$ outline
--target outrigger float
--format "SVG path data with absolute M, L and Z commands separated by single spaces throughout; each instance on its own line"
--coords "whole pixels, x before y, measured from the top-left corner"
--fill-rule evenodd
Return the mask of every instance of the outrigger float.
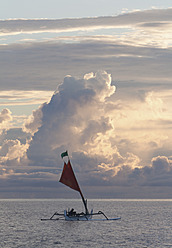
M 94 221 L 113 220 L 117 220 L 121 219 L 121 217 L 109 218 L 101 211 L 96 212 L 98 213 L 93 213 L 93 211 L 92 209 L 90 213 L 88 210 L 87 205 L 87 201 L 84 197 L 82 192 L 80 188 L 71 165 L 70 160 L 68 154 L 68 152 L 66 151 L 61 154 L 62 159 L 67 156 L 68 157 L 68 161 L 67 164 L 64 160 L 64 165 L 60 180 L 58 181 L 73 189 L 79 192 L 83 202 L 85 210 L 85 214 L 84 212 L 78 213 L 76 213 L 72 207 L 72 209 L 64 210 L 64 213 L 61 213 L 55 212 L 50 218 L 46 219 L 40 219 L 43 221 L 51 220 L 52 221 L 62 220 L 71 221 Z M 92 217 L 99 215 L 103 216 L 103 218 L 99 219 L 93 219 Z

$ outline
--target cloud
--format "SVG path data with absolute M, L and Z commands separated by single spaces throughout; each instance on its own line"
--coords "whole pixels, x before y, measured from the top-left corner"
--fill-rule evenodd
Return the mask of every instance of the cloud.
M 42 92 L 49 91 L 50 94 L 63 79 L 66 73 L 79 77 L 91 71 L 96 71 L 100 69 L 106 70 L 113 75 L 117 75 L 118 87 L 135 84 L 135 88 L 130 91 L 130 87 L 128 87 L 128 91 L 135 96 L 140 92 L 139 97 L 145 96 L 141 92 L 147 93 L 147 88 L 169 88 L 172 76 L 171 67 L 171 30 L 170 26 L 171 20 L 171 9 L 159 10 L 141 11 L 113 17 L 87 18 L 83 19 L 55 20 L 22 20 L 8 21 L 13 24 L 11 29 L 15 30 L 15 26 L 24 21 L 24 25 L 34 29 L 39 29 L 40 26 L 47 26 L 40 23 L 43 22 L 52 22 L 54 26 L 59 22 L 60 27 L 64 25 L 73 27 L 72 23 L 76 21 L 82 27 L 86 23 L 92 27 L 92 23 L 101 23 L 117 25 L 130 25 L 130 29 L 122 31 L 113 31 L 107 36 L 103 31 L 97 34 L 89 34 L 83 33 L 83 35 L 75 33 L 64 37 L 57 37 L 53 40 L 47 36 L 47 41 L 35 43 L 33 42 L 21 44 L 17 42 L 7 46 L 0 47 L 0 56 L 2 64 L 0 68 L 1 79 L 0 90 L 10 90 L 10 92 L 1 92 L 2 97 L 9 96 L 9 98 L 3 98 L 0 103 L 2 105 L 5 99 L 6 106 L 14 105 L 33 104 L 40 104 L 48 97 Z M 23 91 L 23 98 L 20 94 L 18 90 Z M 13 93 L 16 99 L 10 98 Z M 3 27 L 7 21 L 2 21 Z M 34 88 L 38 92 L 31 92 Z M 151 23 L 155 26 L 152 30 Z M 8 61 L 8 63 L 3 63 L 3 61 Z M 16 61 L 16 53 L 18 58 Z
M 165 156 L 159 156 L 152 158 L 150 165 L 144 166 L 140 166 L 141 162 L 139 159 L 135 159 L 133 155 L 129 158 L 129 163 L 123 159 L 121 166 L 117 168 L 115 175 L 114 170 L 106 165 L 106 167 L 101 167 L 103 170 L 102 176 L 104 175 L 103 179 L 110 185 L 116 187 L 125 187 L 129 188 L 134 192 L 137 187 L 143 192 L 137 193 L 137 197 L 140 196 L 148 190 L 151 192 L 147 193 L 145 194 L 149 197 L 155 198 L 158 196 L 151 193 L 153 188 L 155 194 L 155 186 L 159 191 L 159 196 L 163 195 L 167 189 L 172 186 L 172 161 Z M 133 165 L 133 161 L 139 162 L 133 167 L 130 166 L 130 161 Z M 125 191 L 131 194 L 130 189 Z M 164 186 L 164 191 L 162 188 Z
M 103 17 L 89 18 L 67 19 L 61 19 L 57 20 L 53 19 L 49 20 L 50 19 L 35 19 L 29 20 L 25 19 L 3 20 L 0 21 L 0 25 L 1 35 L 8 35 L 9 33 L 13 34 L 20 33 L 46 32 L 60 32 L 69 31 L 93 29 L 108 28 L 125 26 L 127 27 L 131 25 L 137 25 L 141 24 L 143 27 L 143 23 L 158 22 L 165 22 L 172 21 L 171 15 L 172 9 L 170 8 L 168 9 L 155 9 L 143 11 L 137 11 L 117 16 Z M 144 24 L 148 27 L 149 25 Z
M 33 105 L 40 104 L 46 101 L 52 95 L 52 91 L 36 91 L 32 90 L 28 91 L 20 90 L 7 90 L 9 91 L 2 90 L 4 91 L 0 91 L 0 105 L 2 106 L 6 105 L 5 106 L 29 105 Z
M 115 187 L 119 187 L 123 192 L 127 189 L 131 196 L 133 191 L 138 195 L 135 191 L 135 187 L 170 187 L 171 185 L 172 169 L 170 155 L 171 140 L 172 134 L 168 130 L 164 130 L 164 121 L 168 125 L 170 131 L 171 123 L 168 109 L 171 96 L 171 91 L 154 91 L 138 93 L 138 97 L 130 99 L 132 95 L 127 98 L 123 96 L 121 101 L 121 96 L 114 85 L 111 75 L 103 70 L 96 73 L 88 73 L 81 77 L 73 77 L 67 74 L 62 83 L 58 84 L 57 88 L 50 100 L 43 104 L 29 116 L 23 128 L 23 132 L 18 131 L 18 137 L 10 130 L 1 135 L 0 160 L 0 167 L 1 179 L 8 180 L 17 187 L 23 185 L 26 191 L 30 188 L 34 187 L 38 189 L 43 186 L 47 186 L 48 191 L 54 187 L 60 175 L 62 168 L 62 162 L 59 154 L 67 149 L 77 175 L 83 186 L 96 188 L 97 187 L 111 187 L 112 191 Z M 3 116 L 11 114 L 9 110 L 2 111 L 2 119 L 11 119 Z M 160 135 L 159 129 L 155 130 L 156 125 L 163 128 Z M 15 181 L 20 179 L 21 183 L 16 184 Z
M 61 164 L 59 154 L 64 150 L 68 149 L 76 166 L 77 170 L 84 174 L 83 169 L 80 163 L 84 165 L 85 171 L 91 170 L 96 178 L 107 181 L 110 176 L 114 177 L 125 168 L 131 172 L 138 168 L 140 169 L 148 164 L 147 161 L 149 161 L 155 153 L 169 146 L 169 141 L 170 133 L 163 132 L 159 135 L 159 130 L 152 132 L 155 125 L 162 123 L 163 129 L 163 122 L 161 119 L 166 121 L 170 128 L 171 122 L 168 121 L 168 111 L 166 111 L 165 100 L 171 96 L 170 92 L 149 92 L 149 94 L 144 93 L 142 97 L 138 97 L 129 103 L 127 99 L 122 102 L 115 93 L 116 88 L 112 83 L 111 75 L 103 71 L 85 74 L 82 78 L 75 78 L 69 75 L 65 77 L 63 81 L 57 88 L 50 101 L 43 104 L 29 116 L 24 126 L 23 131 L 32 134 L 32 139 L 25 147 L 25 151 L 29 160 L 30 165 L 36 166 L 53 167 L 58 165 L 56 164 Z M 137 104 L 140 104 L 138 109 Z
M 133 44 L 136 46 L 143 46 L 162 47 L 164 48 L 171 47 L 171 29 L 172 23 L 171 16 L 172 8 L 166 9 L 156 9 L 141 11 L 136 11 L 121 15 L 116 16 L 112 16 L 88 18 L 66 19 L 34 19 L 30 20 L 18 19 L 0 21 L 1 35 L 15 34 L 15 43 L 26 42 L 28 46 L 38 40 L 53 42 L 53 43 L 58 41 L 63 42 L 79 42 L 85 40 L 106 40 L 116 43 L 129 45 Z M 27 35 L 26 39 L 17 38 L 17 34 L 23 33 L 28 34 Z M 38 38 L 35 34 L 37 33 L 42 33 L 44 34 Z M 6 44 L 11 43 L 13 39 L 11 40 L 7 38 Z M 2 43 L 6 43 L 4 39 Z
M 129 176 L 131 178 L 135 180 L 136 180 L 137 184 L 139 184 L 143 186 L 152 186 L 150 187 L 159 186 L 165 187 L 168 186 L 172 186 L 172 160 L 165 156 L 158 156 L 153 158 L 152 159 L 150 166 L 146 166 L 140 169 L 137 169 L 133 171 L 132 172 Z
M 31 133 L 32 135 L 36 132 L 37 132 L 39 127 L 41 126 L 42 122 L 42 104 L 37 110 L 33 110 L 32 115 L 30 115 L 27 119 L 26 118 L 24 123 L 23 126 L 23 131 L 27 133 Z
M 28 147 L 28 143 L 26 142 L 26 138 L 27 136 L 22 134 L 22 132 L 12 132 L 11 123 L 13 119 L 11 111 L 8 109 L 3 109 L 0 114 L 0 166 L 3 165 L 12 165 L 12 166 L 24 163 L 24 160 L 27 160 L 26 155 L 26 151 Z M 7 175 L 6 171 L 11 171 L 4 168 L 2 168 L 2 173 L 4 170 L 5 175 Z M 9 139 L 9 136 L 13 137 L 13 139 Z M 14 136 L 18 135 L 18 139 Z M 19 141 L 20 137 L 21 135 L 21 141 L 20 139 Z
M 7 122 L 12 120 L 12 118 L 11 113 L 9 109 L 3 109 L 0 114 L 0 124 L 2 124 L 2 123 L 7 121 Z
M 3 179 L 14 173 L 15 172 L 11 169 L 1 168 L 0 166 L 0 178 Z
M 163 135 L 149 134 L 149 129 L 141 133 L 140 139 L 134 131 L 135 138 L 130 127 L 140 126 L 140 123 L 147 125 L 149 118 L 149 111 L 151 119 L 158 120 L 163 114 L 163 102 L 158 93 L 151 92 L 145 99 L 142 103 L 142 107 L 138 110 L 134 105 L 127 108 L 118 108 L 114 100 L 115 94 L 115 88 L 112 84 L 110 75 L 105 72 L 99 72 L 95 74 L 91 73 L 87 74 L 82 78 L 77 79 L 71 76 L 67 76 L 52 97 L 50 102 L 42 105 L 39 111 L 41 111 L 41 124 L 35 133 L 30 144 L 27 154 L 32 165 L 49 166 L 56 166 L 60 161 L 58 155 L 64 150 L 68 149 L 71 155 L 78 173 L 82 172 L 81 177 L 85 183 L 89 180 L 96 183 L 112 182 L 115 180 L 118 185 L 131 185 L 135 179 L 139 185 L 141 181 L 144 185 L 149 182 L 145 179 L 138 182 L 142 175 L 146 176 L 146 171 L 149 170 L 153 173 L 158 158 L 152 160 L 152 166 L 145 163 L 145 159 L 150 159 L 153 153 L 164 145 L 167 141 L 168 137 Z M 124 113 L 125 124 L 117 112 Z M 131 136 L 128 136 L 128 139 L 124 139 L 126 131 L 131 132 Z M 36 115 L 33 119 L 37 124 Z M 123 126 L 123 133 L 119 131 Z M 143 114 L 146 108 L 147 115 Z
M 69 148 L 71 152 L 80 150 L 87 153 L 89 152 L 95 154 L 100 138 L 103 143 L 107 138 L 102 138 L 108 136 L 108 132 L 112 130 L 112 126 L 109 118 L 104 111 L 104 108 L 109 100 L 110 96 L 114 94 L 116 87 L 111 85 L 111 76 L 105 72 L 102 71 L 95 74 L 91 73 L 84 76 L 83 78 L 79 79 L 69 76 L 65 77 L 63 83 L 58 88 L 52 97 L 49 103 L 42 105 L 40 111 L 42 111 L 42 124 L 34 135 L 27 153 L 30 160 L 34 163 L 40 163 L 45 165 L 50 164 L 56 164 L 57 154 L 64 149 Z
M 172 161 L 170 161 L 167 157 L 163 156 L 159 156 L 157 157 L 152 159 L 152 167 L 155 172 L 156 175 L 157 173 L 160 174 L 164 172 L 164 171 L 167 172 L 171 170 L 172 170 Z
M 0 113 L 0 134 L 1 134 L 3 130 L 7 130 L 10 126 L 10 122 L 11 122 L 13 118 L 11 114 L 11 111 L 8 109 L 7 108 L 3 109 Z
M 18 187 L 18 192 L 22 186 L 25 192 L 37 190 L 41 193 L 41 188 L 50 188 L 54 193 L 59 186 L 57 182 L 62 169 L 61 152 L 68 149 L 76 173 L 83 186 L 96 192 L 100 191 L 100 197 L 105 190 L 120 197 L 122 192 L 128 197 L 126 192 L 130 192 L 130 196 L 141 196 L 141 192 L 154 196 L 155 190 L 165 196 L 165 192 L 171 193 L 171 175 L 172 131 L 171 110 L 172 98 L 171 81 L 172 77 L 171 62 L 171 9 L 161 10 L 140 11 L 114 17 L 106 17 L 58 20 L 12 20 L 0 22 L 6 30 L 2 31 L 4 35 L 15 33 L 43 32 L 44 42 L 37 42 L 21 43 L 16 36 L 2 37 L 8 39 L 12 39 L 10 45 L 0 47 L 0 71 L 1 77 L 0 90 L 0 104 L 4 109 L 0 115 L 0 159 L 1 163 L 0 168 L 1 179 L 6 178 L 1 185 L 4 190 L 5 181 L 11 188 Z M 29 115 L 33 109 L 33 113 L 28 118 L 20 112 L 28 110 Z M 44 33 L 48 32 L 62 32 L 51 37 Z M 63 31 L 73 31 L 73 27 L 77 31 L 73 33 L 62 34 Z M 32 38 L 30 34 L 24 38 Z M 21 128 L 9 129 L 16 126 Z M 104 70 L 96 73 L 91 73 L 100 70 Z M 113 27 L 109 31 L 105 29 Z
M 24 163 L 25 160 L 27 160 L 26 155 L 26 151 L 29 145 L 27 143 L 22 145 L 20 141 L 16 139 L 17 140 L 5 140 L 0 148 L 0 164 L 3 165 L 3 164 L 8 165 L 12 165 L 12 166 Z
M 96 41 L 89 40 L 75 44 L 71 43 L 67 44 L 57 43 L 53 44 L 43 43 L 36 43 L 29 46 L 25 45 L 11 45 L 0 50 L 2 66 L 0 67 L 1 81 L 0 87 L 1 91 L 14 89 L 22 91 L 25 89 L 22 96 L 26 96 L 27 101 L 25 101 L 26 104 L 42 103 L 42 95 L 45 100 L 45 95 L 38 90 L 52 92 L 57 86 L 57 82 L 61 83 L 66 74 L 76 75 L 76 77 L 81 77 L 85 74 L 91 71 L 96 71 L 100 69 L 106 70 L 113 75 L 117 75 L 116 79 L 118 86 L 128 88 L 128 92 L 135 96 L 135 92 L 141 96 L 141 92 L 146 92 L 151 89 L 170 88 L 170 84 L 172 76 L 171 66 L 171 49 L 166 49 L 150 47 L 136 47 L 133 45 L 116 44 L 111 41 L 100 41 L 100 39 Z M 34 99 L 30 99 L 26 91 L 32 91 L 34 86 L 35 94 L 29 96 Z M 24 99 L 21 97 L 20 101 L 16 99 L 16 104 L 24 104 Z M 9 104 L 15 103 L 15 101 L 9 100 L 4 102 Z M 18 60 L 16 62 L 15 55 L 17 53 Z M 8 63 L 3 63 L 4 59 L 8 61 Z M 132 89 L 129 87 L 133 85 Z M 80 69 L 78 71 L 78 65 Z

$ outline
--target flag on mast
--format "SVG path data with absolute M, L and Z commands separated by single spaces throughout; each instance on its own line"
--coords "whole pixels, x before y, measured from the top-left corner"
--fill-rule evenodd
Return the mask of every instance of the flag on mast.
M 62 153 L 61 154 L 62 159 L 64 158 L 62 157 L 68 156 L 68 152 L 67 151 Z

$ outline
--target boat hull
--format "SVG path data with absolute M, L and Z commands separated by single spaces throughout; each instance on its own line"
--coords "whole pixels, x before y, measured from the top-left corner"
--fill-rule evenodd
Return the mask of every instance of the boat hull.
M 87 214 L 82 215 L 77 215 L 77 214 L 72 216 L 68 215 L 67 211 L 65 209 L 64 214 L 64 216 L 66 221 L 87 221 L 92 219 L 92 215 L 88 215 L 90 214 L 86 215 Z
M 91 212 L 92 213 L 87 214 L 81 213 L 79 214 L 75 213 L 71 214 L 65 210 L 64 213 L 65 214 L 61 214 L 56 212 L 50 217 L 52 218 L 46 219 L 40 219 L 43 221 L 50 220 L 54 221 L 58 220 L 73 221 L 109 221 L 120 220 L 121 218 L 122 217 L 109 218 L 101 211 L 100 211 L 97 213 L 93 213 L 93 209 Z M 99 218 L 91 218 L 94 217 L 96 215 L 102 215 L 106 218 L 97 219 Z M 58 216 L 58 218 L 54 218 L 54 216 Z

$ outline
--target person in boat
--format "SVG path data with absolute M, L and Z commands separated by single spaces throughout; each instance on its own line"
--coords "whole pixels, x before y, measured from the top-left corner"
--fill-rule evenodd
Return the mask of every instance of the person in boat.
M 68 213 L 69 216 L 73 216 L 76 215 L 76 211 L 74 211 L 73 207 Z

